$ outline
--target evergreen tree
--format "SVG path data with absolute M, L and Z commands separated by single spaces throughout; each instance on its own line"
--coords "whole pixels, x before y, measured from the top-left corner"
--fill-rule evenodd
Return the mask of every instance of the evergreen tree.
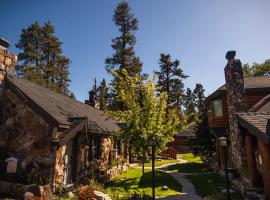
M 184 74 L 182 69 L 179 66 L 180 62 L 177 59 L 174 61 L 171 60 L 171 56 L 168 54 L 161 54 L 160 57 L 159 61 L 159 65 L 160 71 L 156 72 L 158 76 L 158 80 L 157 84 L 159 88 L 159 92 L 167 92 L 168 95 L 167 104 L 175 106 L 177 109 L 181 110 L 183 105 L 184 93 L 184 86 L 183 79 L 186 79 L 188 76 Z
M 130 76 L 134 76 L 141 73 L 142 68 L 142 64 L 139 59 L 139 58 L 135 56 L 134 48 L 136 40 L 134 33 L 138 28 L 138 21 L 132 13 L 130 8 L 127 2 L 122 2 L 118 4 L 113 16 L 113 20 L 116 25 L 121 35 L 111 40 L 113 41 L 111 46 L 115 52 L 112 57 L 108 57 L 105 61 L 106 67 L 109 72 L 113 69 L 119 72 L 123 69 L 127 71 Z
M 120 2 L 114 12 L 113 20 L 118 29 L 121 34 L 117 37 L 112 39 L 112 43 L 111 47 L 112 47 L 114 51 L 113 55 L 105 60 L 106 68 L 109 73 L 113 70 L 120 73 L 123 69 L 127 71 L 129 75 L 133 77 L 141 73 L 142 68 L 142 64 L 139 58 L 135 54 L 134 47 L 136 43 L 136 38 L 134 33 L 138 28 L 138 21 L 132 12 L 127 2 Z M 115 110 L 119 109 L 123 110 L 124 106 L 123 102 L 116 101 L 116 97 L 119 91 L 118 84 L 118 80 L 115 76 L 112 82 L 113 92 L 109 95 L 111 96 L 110 103 L 113 109 Z
M 59 39 L 54 35 L 55 29 L 53 25 L 49 22 L 45 23 L 43 27 L 37 21 L 28 28 L 22 30 L 19 41 L 16 45 L 16 47 L 23 51 L 18 54 L 19 62 L 17 69 L 17 74 L 40 85 L 51 89 L 52 90 L 63 94 L 69 96 L 70 92 L 68 88 L 70 80 L 69 77 L 69 71 L 68 69 L 70 61 L 69 59 L 62 55 L 61 43 Z
M 197 112 L 196 114 L 195 103 L 195 98 L 193 93 L 191 89 L 189 88 L 187 88 L 184 100 L 185 114 L 187 117 L 187 122 L 190 123 L 195 122 L 196 120 L 196 116 Z
M 107 80 L 103 79 L 100 85 L 97 89 L 97 93 L 100 103 L 100 109 L 103 110 L 107 110 L 107 109 L 109 102 L 109 88 L 107 86 L 106 81 Z
M 207 111 L 204 100 L 205 100 L 204 89 L 202 85 L 200 84 L 196 84 L 196 86 L 193 92 L 195 102 L 197 111 L 197 119 L 195 122 L 195 137 L 190 140 L 189 143 L 190 144 L 194 154 L 196 155 L 200 155 L 206 159 L 210 159 L 212 157 L 214 142 L 214 137 L 210 132 L 209 128 L 208 127 L 208 120 Z
M 204 109 L 204 103 L 205 97 L 204 93 L 205 91 L 203 87 L 200 83 L 197 83 L 194 90 L 193 91 L 193 95 L 195 103 L 196 109 L 198 113 L 202 113 Z

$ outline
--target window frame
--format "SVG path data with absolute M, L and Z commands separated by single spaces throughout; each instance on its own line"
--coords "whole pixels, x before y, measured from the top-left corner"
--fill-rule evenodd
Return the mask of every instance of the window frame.
M 211 118 L 214 119 L 219 119 L 224 117 L 224 110 L 223 106 L 224 108 L 223 104 L 223 100 L 221 98 L 219 99 L 215 99 L 211 101 L 211 112 L 210 110 Z M 221 116 L 217 116 L 216 114 L 216 110 L 214 104 L 215 101 L 220 101 L 220 103 L 222 114 Z

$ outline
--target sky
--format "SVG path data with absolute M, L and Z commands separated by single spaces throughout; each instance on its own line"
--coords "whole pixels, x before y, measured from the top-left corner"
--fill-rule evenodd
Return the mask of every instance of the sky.
M 264 0 L 136 0 L 127 0 L 132 11 L 139 21 L 139 30 L 135 33 L 137 40 L 135 51 L 143 63 L 143 73 L 153 74 L 153 70 L 158 70 L 158 60 L 161 53 L 170 53 L 173 59 L 180 59 L 180 66 L 189 77 L 185 82 L 185 86 L 193 89 L 196 83 L 202 83 L 206 91 L 206 95 L 212 92 L 224 83 L 224 68 L 226 64 L 225 55 L 228 50 L 237 50 L 237 57 L 244 63 L 261 63 L 270 57 L 270 11 L 270 0 Z M 0 0 L 0 16 L 1 20 L 0 35 L 11 42 L 10 52 L 16 53 L 20 51 L 14 46 L 18 41 L 22 28 L 28 28 L 35 20 L 42 24 L 49 20 L 55 27 L 57 36 L 63 43 L 63 54 L 71 59 L 70 70 L 70 90 L 74 92 L 77 99 L 83 101 L 88 98 L 88 92 L 92 87 L 94 78 L 97 78 L 98 84 L 104 77 L 109 83 L 111 76 L 105 71 L 104 59 L 112 55 L 111 39 L 119 35 L 118 31 L 112 20 L 114 10 L 120 1 L 114 0 Z

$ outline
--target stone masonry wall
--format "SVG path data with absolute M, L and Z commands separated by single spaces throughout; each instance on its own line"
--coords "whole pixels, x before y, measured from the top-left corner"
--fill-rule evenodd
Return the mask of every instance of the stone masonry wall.
M 19 164 L 18 173 L 21 173 L 16 177 L 20 177 L 22 182 L 47 182 L 50 176 L 51 162 L 52 160 L 50 150 L 50 144 L 49 140 L 52 129 L 46 121 L 26 104 L 27 103 L 16 96 L 10 89 L 6 89 L 3 98 L 3 112 L 5 117 L 3 126 L 0 131 L 0 148 L 2 152 L 2 159 L 13 156 L 19 159 Z
M 230 144 L 229 147 L 230 158 L 236 167 L 240 169 L 246 164 L 243 140 L 236 117 L 236 112 L 241 112 L 246 110 L 247 106 L 246 96 L 244 88 L 244 82 L 242 65 L 240 60 L 234 60 L 235 52 L 233 51 L 227 53 L 226 58 L 229 60 L 225 68 L 226 89 L 227 93 L 227 98 L 228 110 L 230 130 L 229 137 Z

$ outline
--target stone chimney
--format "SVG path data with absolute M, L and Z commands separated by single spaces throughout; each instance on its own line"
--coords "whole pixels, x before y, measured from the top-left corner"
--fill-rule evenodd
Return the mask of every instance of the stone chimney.
M 10 43 L 4 39 L 2 38 L 0 38 L 0 82 L 2 82 L 5 76 L 5 75 L 9 74 L 10 75 L 12 74 L 15 68 L 17 61 L 17 56 L 8 51 L 7 49 L 10 45 Z
M 244 86 L 244 81 L 242 65 L 240 60 L 235 59 L 236 51 L 228 51 L 226 55 L 228 62 L 224 69 L 225 73 L 226 84 L 227 98 L 228 109 L 229 121 L 230 129 L 228 137 L 230 142 L 229 149 L 230 157 L 235 166 L 240 169 L 246 164 L 243 142 L 243 138 L 242 138 L 236 116 L 236 112 L 242 112 L 247 110 L 247 103 L 245 91 Z

